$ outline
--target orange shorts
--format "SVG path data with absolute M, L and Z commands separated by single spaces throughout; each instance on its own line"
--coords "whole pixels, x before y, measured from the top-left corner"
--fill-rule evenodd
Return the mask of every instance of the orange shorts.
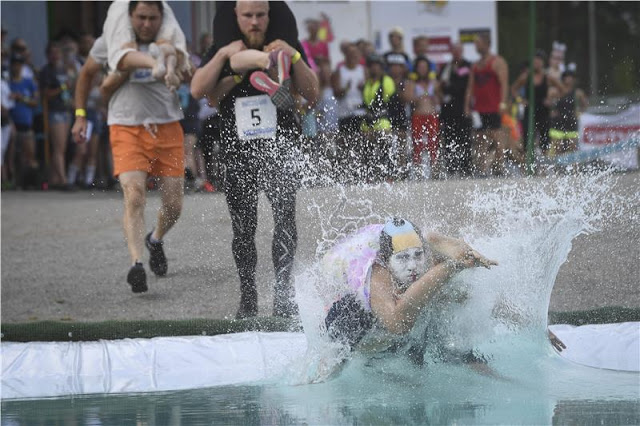
M 121 173 L 129 171 L 144 171 L 154 176 L 180 177 L 184 175 L 184 135 L 181 125 L 177 121 L 171 123 L 152 125 L 146 129 L 144 125 L 134 126 L 113 125 L 109 126 L 111 148 L 113 157 L 113 173 L 116 177 Z

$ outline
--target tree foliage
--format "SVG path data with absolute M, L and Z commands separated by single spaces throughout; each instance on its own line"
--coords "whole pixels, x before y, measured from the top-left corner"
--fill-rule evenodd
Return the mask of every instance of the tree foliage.
M 640 2 L 610 1 L 612 2 L 595 2 L 595 21 L 597 78 L 600 95 L 610 96 L 617 95 L 640 95 L 640 14 Z M 544 50 L 549 54 L 553 41 L 557 40 L 567 45 L 565 63 L 576 62 L 579 84 L 591 93 L 589 69 L 590 58 L 589 39 L 591 28 L 589 28 L 588 1 L 556 1 L 552 2 L 535 2 L 537 19 L 536 26 L 536 46 Z M 529 22 L 529 2 L 499 1 L 497 5 L 498 15 L 498 32 L 500 53 L 510 64 L 510 76 L 513 80 L 517 75 L 520 64 L 527 60 L 528 52 Z

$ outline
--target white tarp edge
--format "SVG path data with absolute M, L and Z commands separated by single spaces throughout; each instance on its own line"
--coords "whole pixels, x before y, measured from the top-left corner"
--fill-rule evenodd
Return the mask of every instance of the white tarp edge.
M 577 327 L 569 325 L 553 325 L 549 327 L 563 342 L 568 347 L 560 353 L 564 358 L 580 364 L 594 367 L 618 370 L 635 371 L 640 371 L 640 322 L 624 322 L 626 323 L 585 325 Z
M 84 394 L 150 392 L 187 389 L 253 382 L 273 377 L 283 372 L 292 361 L 303 356 L 308 344 L 303 333 L 271 333 L 247 332 L 243 333 L 214 336 L 168 337 L 90 342 L 35 342 L 25 343 L 3 342 L 0 346 L 0 355 L 2 359 L 1 397 L 7 399 L 38 398 Z M 564 325 L 551 326 L 552 330 L 568 347 L 561 355 L 575 362 L 595 367 L 625 370 L 640 371 L 640 322 L 575 327 Z

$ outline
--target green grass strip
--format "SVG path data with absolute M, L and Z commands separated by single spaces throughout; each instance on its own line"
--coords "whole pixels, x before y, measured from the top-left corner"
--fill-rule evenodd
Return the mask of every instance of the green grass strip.
M 242 320 L 197 319 L 187 320 L 123 321 L 88 322 L 76 322 L 46 321 L 26 323 L 1 324 L 0 329 L 2 341 L 24 342 L 39 341 L 67 341 L 71 342 L 121 339 L 130 338 L 147 338 L 177 336 L 214 335 L 252 331 L 274 332 L 279 331 L 301 331 L 299 324 L 292 320 L 274 317 L 257 317 Z M 596 324 L 640 321 L 640 308 L 605 307 L 591 310 L 563 312 L 549 312 L 549 324 L 569 324 L 573 325 Z
M 640 308 L 609 307 L 597 308 L 598 309 L 576 311 L 560 312 L 550 312 L 548 318 L 549 324 L 568 324 L 572 325 L 599 324 L 627 322 L 633 322 L 640 321 Z
M 128 321 L 83 322 L 73 323 L 69 322 L 47 321 L 28 323 L 1 324 L 2 341 L 28 342 L 33 341 L 81 341 L 112 340 L 130 338 L 148 338 L 173 336 L 214 335 L 252 331 L 274 332 L 279 331 L 296 331 L 301 330 L 294 321 L 275 317 L 257 317 L 241 320 L 228 320 L 206 319 L 180 320 Z

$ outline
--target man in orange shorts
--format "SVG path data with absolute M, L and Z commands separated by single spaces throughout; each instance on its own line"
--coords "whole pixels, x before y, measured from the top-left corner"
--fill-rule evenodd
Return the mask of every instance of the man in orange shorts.
M 103 91 L 111 96 L 108 109 L 108 120 L 114 167 L 114 175 L 118 177 L 124 194 L 124 231 L 132 263 L 126 279 L 135 293 L 147 291 L 146 274 L 142 261 L 144 245 L 150 252 L 149 266 L 156 276 L 164 276 L 167 272 L 167 261 L 164 253 L 162 238 L 176 222 L 182 210 L 184 169 L 183 160 L 183 133 L 179 122 L 183 117 L 177 94 L 169 90 L 162 80 L 157 80 L 153 77 L 151 68 L 136 68 L 132 66 L 132 56 L 147 51 L 149 46 L 155 39 L 163 19 L 163 2 L 130 1 L 129 6 L 129 15 L 136 38 L 136 51 L 124 50 L 119 60 L 117 72 L 109 76 L 103 84 Z M 87 136 L 86 114 L 83 108 L 93 78 L 107 62 L 107 46 L 104 38 L 100 37 L 93 46 L 89 58 L 81 70 L 76 89 L 76 121 L 71 131 L 77 143 L 83 143 Z M 148 175 L 160 177 L 161 204 L 156 225 L 145 237 L 144 210 L 146 199 L 146 183 Z

